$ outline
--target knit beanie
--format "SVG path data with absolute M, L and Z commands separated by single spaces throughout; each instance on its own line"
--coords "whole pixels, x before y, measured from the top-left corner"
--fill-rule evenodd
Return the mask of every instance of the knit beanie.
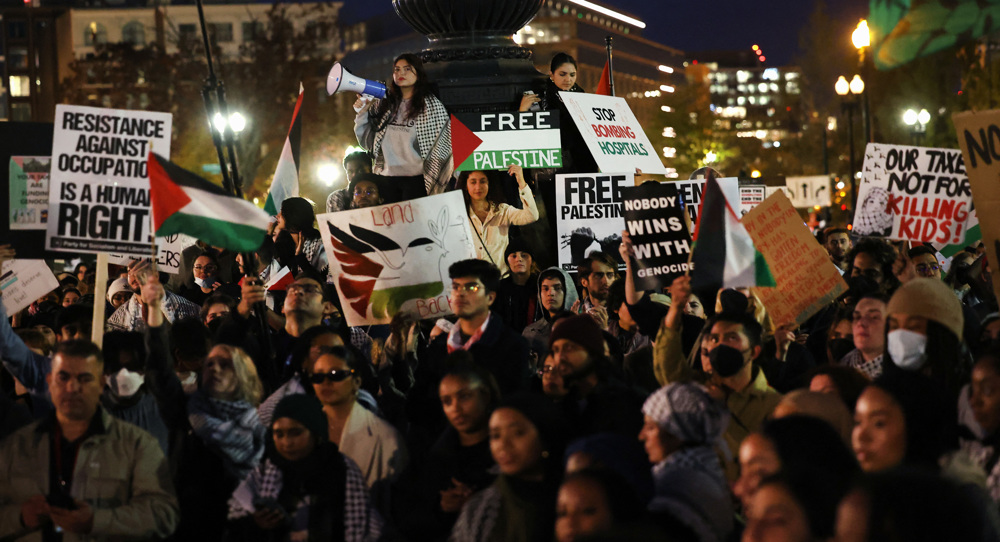
M 328 438 L 328 421 L 321 403 L 315 396 L 307 394 L 292 394 L 283 398 L 274 409 L 271 418 L 273 422 L 286 417 L 294 420 L 305 426 L 319 442 L 326 442 Z
M 107 298 L 108 302 L 111 302 L 114 296 L 118 293 L 127 291 L 131 293 L 132 291 L 131 287 L 130 287 L 126 278 L 118 278 L 109 285 L 107 291 Z
M 504 253 L 504 261 L 506 261 L 513 252 L 523 252 L 527 253 L 533 257 L 533 252 L 523 238 L 517 237 L 511 237 Z
M 588 315 L 576 315 L 558 320 L 554 325 L 550 335 L 549 346 L 551 347 L 557 340 L 566 339 L 578 344 L 588 351 L 592 359 L 599 359 L 604 357 L 605 348 L 602 331 L 593 318 Z
M 960 341 L 963 336 L 963 328 L 964 320 L 961 303 L 953 290 L 942 281 L 934 278 L 915 278 L 900 286 L 889 301 L 887 314 L 901 313 L 923 317 L 940 324 L 953 333 Z

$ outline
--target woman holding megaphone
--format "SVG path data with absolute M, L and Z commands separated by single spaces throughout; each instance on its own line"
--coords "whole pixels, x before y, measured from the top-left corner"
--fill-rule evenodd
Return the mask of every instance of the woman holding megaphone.
M 413 199 L 443 191 L 452 173 L 452 158 L 449 114 L 439 99 L 433 95 L 421 60 L 414 54 L 403 54 L 395 59 L 392 79 L 384 99 L 374 99 L 361 94 L 353 107 L 358 113 L 355 120 L 355 133 L 361 146 L 372 153 L 374 158 L 373 173 L 391 178 L 382 183 L 382 196 L 386 203 Z

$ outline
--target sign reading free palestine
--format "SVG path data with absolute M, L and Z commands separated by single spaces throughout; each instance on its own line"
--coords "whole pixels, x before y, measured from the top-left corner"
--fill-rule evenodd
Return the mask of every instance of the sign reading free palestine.
M 524 112 L 469 114 L 451 115 L 453 158 L 456 171 L 506 170 L 512 165 L 518 165 L 524 168 L 562 168 L 561 139 L 559 129 L 559 115 L 557 111 L 531 111 Z

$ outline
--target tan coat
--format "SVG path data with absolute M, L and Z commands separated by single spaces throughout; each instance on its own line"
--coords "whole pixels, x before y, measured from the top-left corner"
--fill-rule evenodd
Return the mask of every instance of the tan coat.
M 163 452 L 155 439 L 147 432 L 133 425 L 114 418 L 101 408 L 104 433 L 92 435 L 81 444 L 74 472 L 71 494 L 76 499 L 86 501 L 93 509 L 93 531 L 85 537 L 64 533 L 63 541 L 70 542 L 81 540 L 143 540 L 165 538 L 176 529 L 179 519 L 179 509 Z M 0 442 L 0 538 L 23 530 L 20 521 L 20 506 L 32 496 L 49 494 L 50 432 L 44 428 L 53 421 L 46 419 L 21 429 Z M 30 542 L 43 540 L 40 531 L 19 539 Z

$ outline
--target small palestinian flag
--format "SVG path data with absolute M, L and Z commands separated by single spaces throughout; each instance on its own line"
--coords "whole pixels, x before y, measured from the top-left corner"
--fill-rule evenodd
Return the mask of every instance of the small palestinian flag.
M 269 221 L 267 213 L 247 201 L 227 193 L 221 188 L 154 153 L 150 153 L 148 160 L 150 195 L 155 235 L 160 237 L 181 233 L 194 237 L 210 245 L 240 252 L 253 252 L 263 244 Z
M 739 221 L 731 203 L 727 200 L 716 179 L 710 174 L 706 180 L 701 208 L 699 212 L 692 258 L 693 267 L 691 287 L 696 290 L 727 288 L 776 286 L 776 282 L 762 254 L 756 249 L 750 236 L 743 225 Z
M 294 109 L 291 123 L 265 202 L 264 209 L 270 216 L 276 216 L 280 210 L 284 200 L 299 195 L 299 175 L 301 135 L 302 127 L 299 115 L 303 99 L 304 89 L 300 82 L 300 91 Z

